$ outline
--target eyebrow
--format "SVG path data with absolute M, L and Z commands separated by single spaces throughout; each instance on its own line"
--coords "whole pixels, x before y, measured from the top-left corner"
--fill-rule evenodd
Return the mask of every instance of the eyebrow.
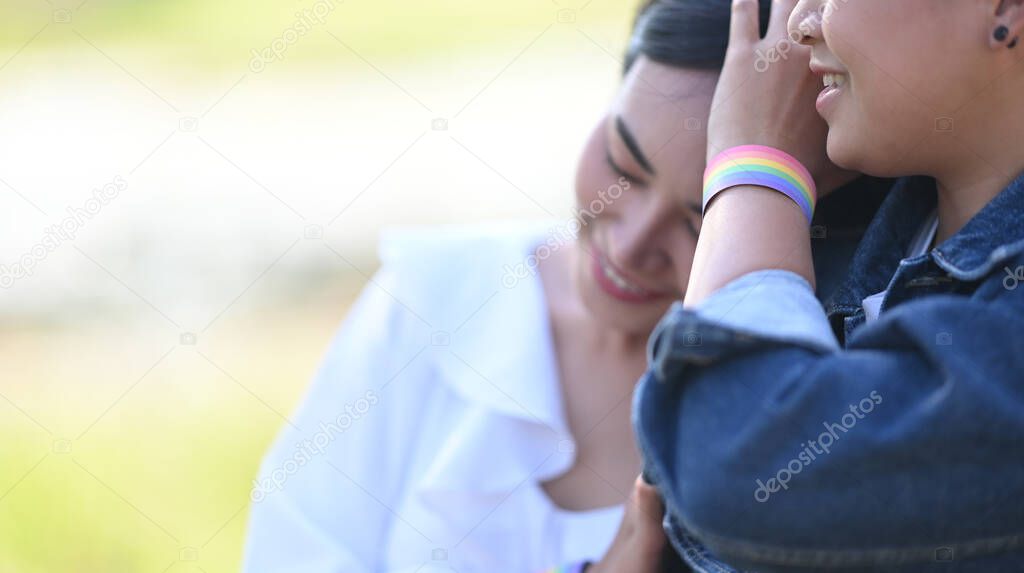
M 622 139 L 627 148 L 644 171 L 651 175 L 656 174 L 649 161 L 640 148 L 635 138 L 620 115 L 615 118 L 615 124 L 616 130 Z

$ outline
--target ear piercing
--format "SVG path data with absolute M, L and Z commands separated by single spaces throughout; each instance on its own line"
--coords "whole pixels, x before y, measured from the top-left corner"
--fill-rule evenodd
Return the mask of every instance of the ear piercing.
M 1009 31 L 1008 27 L 1004 25 L 999 25 L 994 31 L 993 36 L 995 40 L 1001 43 L 1005 41 L 1008 37 Z M 1018 45 L 1019 37 L 1014 37 L 1008 45 L 1007 48 L 1012 49 Z

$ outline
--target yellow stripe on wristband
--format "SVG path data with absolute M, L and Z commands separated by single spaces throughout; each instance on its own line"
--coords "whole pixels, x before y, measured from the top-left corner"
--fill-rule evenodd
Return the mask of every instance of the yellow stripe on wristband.
M 744 185 L 753 185 L 771 189 L 786 195 L 799 205 L 810 223 L 816 206 L 817 193 L 814 181 L 810 174 L 799 161 L 782 151 L 764 146 L 747 145 L 731 148 L 717 155 L 707 166 L 704 177 L 703 202 L 705 210 L 712 199 L 719 193 L 729 188 Z

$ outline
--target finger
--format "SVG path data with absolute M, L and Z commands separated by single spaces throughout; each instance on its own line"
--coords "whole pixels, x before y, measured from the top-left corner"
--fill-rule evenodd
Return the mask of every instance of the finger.
M 752 44 L 760 39 L 759 4 L 758 0 L 733 0 L 730 27 L 730 46 Z
M 638 477 L 634 485 L 633 499 L 637 510 L 639 520 L 655 527 L 660 528 L 664 513 L 664 506 L 659 493 L 655 487 L 644 482 L 642 477 Z
M 643 482 L 639 477 L 634 484 L 633 501 L 636 507 L 635 518 L 635 528 L 636 536 L 633 542 L 634 551 L 641 555 L 649 555 L 656 561 L 660 560 L 665 544 L 667 540 L 662 525 L 664 513 L 664 505 L 656 488 Z

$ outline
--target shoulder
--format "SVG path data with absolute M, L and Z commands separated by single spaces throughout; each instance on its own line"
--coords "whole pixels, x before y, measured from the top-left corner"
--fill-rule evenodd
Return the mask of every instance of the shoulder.
M 419 314 L 427 323 L 444 322 L 445 316 L 458 316 L 469 307 L 480 304 L 483 299 L 499 290 L 512 288 L 518 281 L 536 274 L 535 249 L 545 243 L 550 223 L 540 222 L 511 222 L 498 224 L 445 226 L 418 228 L 393 228 L 383 232 L 379 247 L 381 267 L 376 280 L 390 290 L 396 304 L 404 305 L 410 313 Z
M 496 262 L 517 260 L 523 258 L 544 242 L 550 223 L 543 221 L 512 221 L 499 223 L 421 227 L 394 227 L 383 231 L 379 246 L 379 255 L 383 267 L 401 267 L 408 271 L 421 270 L 439 265 L 444 268 L 472 266 L 482 264 L 490 266 Z

